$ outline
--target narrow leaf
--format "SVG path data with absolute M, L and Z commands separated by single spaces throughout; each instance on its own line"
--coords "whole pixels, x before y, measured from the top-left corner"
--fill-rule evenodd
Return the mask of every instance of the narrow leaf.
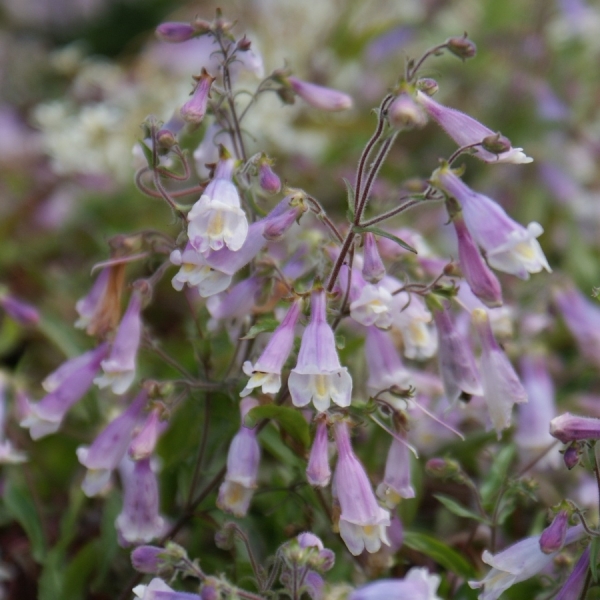
M 19 487 L 12 483 L 9 483 L 4 491 L 3 498 L 8 511 L 12 516 L 23 528 L 31 544 L 33 558 L 40 563 L 43 561 L 46 553 L 46 542 L 41 522 L 31 495 L 28 489 Z
M 441 503 L 451 512 L 457 516 L 472 519 L 482 523 L 486 523 L 489 521 L 475 512 L 463 506 L 450 497 L 440 494 L 434 494 L 434 497 Z
M 265 332 L 271 332 L 275 330 L 279 324 L 277 320 L 273 318 L 265 318 L 253 325 L 244 337 L 239 339 L 246 340 L 253 339 L 259 334 Z
M 404 544 L 411 549 L 420 552 L 434 560 L 448 570 L 467 579 L 475 577 L 475 572 L 472 566 L 460 553 L 438 540 L 427 535 L 416 532 L 405 532 L 404 537 Z
M 372 225 L 367 227 L 355 227 L 354 230 L 357 233 L 364 233 L 369 232 L 381 237 L 384 237 L 393 241 L 408 251 L 417 254 L 417 250 L 401 239 L 395 235 L 389 232 L 377 227 Z
M 496 496 L 508 476 L 509 469 L 516 455 L 516 446 L 512 444 L 503 448 L 497 455 L 491 467 L 489 474 L 481 486 L 480 491 L 483 504 L 487 507 L 495 502 Z
M 348 214 L 350 223 L 354 220 L 355 212 L 355 190 L 353 186 L 347 178 L 343 178 L 344 183 L 346 187 L 347 192 Z
M 309 428 L 307 423 L 301 412 L 293 408 L 268 404 L 270 405 L 258 406 L 251 410 L 246 417 L 245 424 L 248 427 L 254 427 L 260 419 L 272 419 L 277 421 L 283 429 L 295 439 L 306 447 L 310 444 Z

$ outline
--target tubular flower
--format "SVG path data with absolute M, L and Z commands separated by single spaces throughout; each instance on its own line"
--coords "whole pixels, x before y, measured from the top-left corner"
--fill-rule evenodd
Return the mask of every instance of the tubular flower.
M 427 112 L 446 132 L 460 147 L 480 143 L 486 138 L 495 135 L 493 131 L 466 114 L 454 109 L 441 105 L 426 94 L 419 91 L 417 95 L 417 101 L 421 103 Z M 527 156 L 521 148 L 511 148 L 499 154 L 495 154 L 486 150 L 480 146 L 476 146 L 474 150 L 477 157 L 486 162 L 530 163 L 534 160 Z
M 131 440 L 132 434 L 147 400 L 147 391 L 142 391 L 125 411 L 105 427 L 89 447 L 81 446 L 77 449 L 77 456 L 80 463 L 88 469 L 86 476 L 82 484 L 82 488 L 85 494 L 90 497 L 94 496 L 100 492 L 108 482 L 111 473 L 119 464 L 126 452 Z
M 359 323 L 366 326 L 374 325 L 379 328 L 384 329 L 388 329 L 392 323 L 392 318 L 391 309 L 393 298 L 391 294 L 385 287 L 371 284 L 366 284 L 361 290 L 357 299 L 350 303 L 350 314 L 353 319 Z
M 104 373 L 93 380 L 101 389 L 110 386 L 114 394 L 123 394 L 129 389 L 135 377 L 137 353 L 140 341 L 142 323 L 141 319 L 142 297 L 140 290 L 134 290 L 127 309 L 119 326 L 108 358 L 101 363 Z
M 469 586 L 474 589 L 484 587 L 484 591 L 479 596 L 479 600 L 496 600 L 511 586 L 534 576 L 551 564 L 558 551 L 546 555 L 540 548 L 540 535 L 526 538 L 495 555 L 485 550 L 482 557 L 483 562 L 493 567 L 482 581 L 470 581 Z M 580 525 L 569 529 L 566 535 L 565 546 L 582 538 L 585 532 Z
M 305 406 L 312 401 L 317 410 L 324 411 L 328 409 L 331 401 L 342 407 L 349 406 L 351 401 L 352 385 L 352 379 L 346 367 L 341 367 L 335 344 L 334 334 L 332 329 L 326 321 L 326 295 L 324 290 L 319 290 L 312 293 L 311 300 L 311 319 L 303 334 L 297 365 L 291 372 L 288 382 L 293 404 L 297 406 Z
M 108 344 L 104 343 L 97 348 L 67 362 L 50 376 L 50 383 L 46 380 L 46 387 L 51 391 L 37 404 L 27 404 L 26 414 L 20 424 L 29 429 L 31 437 L 36 440 L 58 430 L 66 413 L 74 404 L 80 400 L 90 387 L 99 368 L 108 351 Z
M 294 92 L 309 104 L 316 108 L 327 111 L 339 111 L 351 108 L 353 103 L 352 98 L 343 92 L 304 81 L 290 75 L 288 79 L 290 85 Z
M 294 337 L 294 331 L 301 309 L 301 301 L 296 301 L 291 307 L 283 320 L 274 332 L 261 356 L 253 366 L 250 361 L 246 361 L 243 366 L 244 373 L 250 377 L 244 389 L 240 392 L 240 396 L 248 396 L 254 388 L 261 386 L 263 393 L 277 393 L 281 386 L 281 371 L 292 348 Z
M 350 594 L 348 600 L 385 600 L 389 599 L 402 600 L 441 600 L 436 592 L 440 582 L 440 575 L 431 575 L 426 568 L 412 567 L 403 579 L 384 579 L 370 583 L 356 590 Z
M 310 453 L 306 471 L 307 478 L 310 484 L 314 486 L 323 487 L 327 486 L 331 478 L 331 471 L 329 463 L 328 440 L 327 424 L 325 419 L 321 419 L 318 423 L 316 433 Z
M 459 332 L 452 321 L 449 309 L 445 307 L 441 310 L 434 310 L 433 315 L 437 327 L 439 343 L 438 361 L 440 374 L 448 403 L 454 403 L 464 393 L 470 395 L 479 395 L 483 393 L 474 357 L 469 342 Z
M 543 233 L 542 226 L 535 222 L 530 223 L 526 228 L 511 219 L 499 205 L 489 198 L 472 190 L 448 167 L 444 166 L 436 170 L 431 178 L 433 182 L 458 201 L 462 209 L 462 215 L 469 231 L 478 246 L 485 250 L 487 260 L 492 268 L 515 275 L 523 279 L 528 279 L 530 273 L 536 273 L 544 269 L 551 271 L 545 256 L 536 238 Z
M 386 462 L 384 478 L 377 488 L 377 495 L 387 507 L 391 509 L 398 505 L 402 498 L 415 498 L 415 491 L 411 483 L 411 474 L 410 453 L 406 443 L 404 443 L 393 436 Z M 398 437 L 404 434 L 397 433 Z
M 234 165 L 234 160 L 230 158 L 223 158 L 218 162 L 214 177 L 208 185 L 198 201 L 194 205 L 188 214 L 188 237 L 193 248 L 203 254 L 211 250 L 220 250 L 225 247 L 234 252 L 240 250 L 245 241 L 248 234 L 248 222 L 245 214 L 240 205 L 240 199 L 238 191 L 232 180 Z
M 348 428 L 346 422 L 337 422 L 335 426 L 335 439 L 338 451 L 338 460 L 334 476 L 334 487 L 341 509 L 339 525 L 340 534 L 350 552 L 356 556 L 365 550 L 370 553 L 379 551 L 382 543 L 389 545 L 386 529 L 390 524 L 390 515 L 388 511 L 380 507 L 372 490 L 367 474 L 352 450 Z
M 481 342 L 482 350 L 480 369 L 483 389 L 483 396 L 488 408 L 492 424 L 500 438 L 500 431 L 510 426 L 512 409 L 514 404 L 527 402 L 527 395 L 517 375 L 508 358 L 498 344 L 492 332 L 487 312 L 483 309 L 475 309 L 472 313 L 472 320 Z
M 234 437 L 229 448 L 227 459 L 227 470 L 224 481 L 219 490 L 217 504 L 220 509 L 233 514 L 238 517 L 245 516 L 256 487 L 260 458 L 260 447 L 256 437 L 256 430 L 245 426 L 243 422 L 248 412 L 259 404 L 256 400 L 248 397 L 241 401 L 240 408 L 242 424 L 239 431 Z

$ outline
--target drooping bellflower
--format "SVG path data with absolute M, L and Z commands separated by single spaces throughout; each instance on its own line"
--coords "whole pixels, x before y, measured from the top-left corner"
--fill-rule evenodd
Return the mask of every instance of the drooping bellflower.
M 306 471 L 308 481 L 311 485 L 319 487 L 324 487 L 328 485 L 331 478 L 331 471 L 329 463 L 329 449 L 327 424 L 325 419 L 320 419 L 318 422 L 314 440 L 311 448 Z
M 123 394 L 129 389 L 135 377 L 137 352 L 140 342 L 142 323 L 141 319 L 142 301 L 142 292 L 136 288 L 132 294 L 128 307 L 121 321 L 111 348 L 109 357 L 101 362 L 103 374 L 93 380 L 101 389 L 110 386 L 114 394 Z
M 240 250 L 244 243 L 248 234 L 248 223 L 246 215 L 240 206 L 240 198 L 239 193 L 233 181 L 234 160 L 230 158 L 221 158 L 217 164 L 213 178 L 198 201 L 194 204 L 188 215 L 188 235 L 192 248 L 203 254 L 210 250 L 220 250 L 225 247 L 234 252 Z
M 482 350 L 480 366 L 480 371 L 483 390 L 483 396 L 488 408 L 492 424 L 499 436 L 501 431 L 510 426 L 512 409 L 514 404 L 527 402 L 527 394 L 508 358 L 497 342 L 492 331 L 487 311 L 483 309 L 475 309 L 472 313 L 472 320 L 479 337 Z
M 49 387 L 51 391 L 39 402 L 34 404 L 28 404 L 27 413 L 21 422 L 21 426 L 29 429 L 31 437 L 36 440 L 58 430 L 67 411 L 77 402 L 81 399 L 91 386 L 101 363 L 106 357 L 109 347 L 107 343 L 103 343 L 95 349 L 65 363 L 64 368 L 60 368 L 54 372 L 54 377 Z
M 259 404 L 255 399 L 248 397 L 241 400 L 240 407 L 242 424 L 238 432 L 234 437 L 230 445 L 227 458 L 227 469 L 224 480 L 220 487 L 217 502 L 218 507 L 225 511 L 233 514 L 238 517 L 246 516 L 256 486 L 260 459 L 260 446 L 257 439 L 257 433 L 255 429 L 246 427 L 243 423 L 248 412 Z
M 288 383 L 293 404 L 300 407 L 305 406 L 312 401 L 317 411 L 324 411 L 328 409 L 331 402 L 343 407 L 351 405 L 352 380 L 347 368 L 340 365 L 333 331 L 326 319 L 326 307 L 327 301 L 325 291 L 321 289 L 313 292 L 311 296 L 311 319 L 303 334 L 296 367 L 292 371 L 289 377 Z
M 334 492 L 337 497 L 341 510 L 339 525 L 340 534 L 350 552 L 354 555 L 358 555 L 365 550 L 372 553 L 378 551 L 382 543 L 389 545 L 386 529 L 390 524 L 390 515 L 388 511 L 379 506 L 365 470 L 355 455 L 352 449 L 348 427 L 345 422 L 341 421 L 335 424 L 335 437 L 338 453 L 338 459 L 334 475 Z
M 536 273 L 544 269 L 551 271 L 545 256 L 536 238 L 543 233 L 542 226 L 535 222 L 530 223 L 526 228 L 511 219 L 499 205 L 489 198 L 472 190 L 447 166 L 442 166 L 435 171 L 432 177 L 433 182 L 458 201 L 461 207 L 464 220 L 471 235 L 479 247 L 485 250 L 487 260 L 492 268 L 515 275 L 523 279 L 528 279 L 530 273 Z
M 353 102 L 350 96 L 340 91 L 301 80 L 293 76 L 286 78 L 294 92 L 309 104 L 314 107 L 326 111 L 337 111 L 346 110 L 352 107 Z
M 243 366 L 244 373 L 250 377 L 244 389 L 240 392 L 240 396 L 248 396 L 254 388 L 262 386 L 263 393 L 277 393 L 281 386 L 281 372 L 294 343 L 294 331 L 301 309 L 301 301 L 295 301 L 280 324 L 273 333 L 265 349 L 257 361 L 253 365 L 250 361 L 246 361 Z

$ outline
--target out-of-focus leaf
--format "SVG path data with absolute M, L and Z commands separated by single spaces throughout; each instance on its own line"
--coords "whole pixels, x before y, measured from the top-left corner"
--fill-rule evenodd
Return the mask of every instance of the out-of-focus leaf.
M 465 578 L 472 578 L 476 575 L 473 567 L 455 550 L 438 540 L 428 535 L 416 532 L 404 532 L 404 544 L 411 549 L 422 553 L 431 558 L 448 570 Z
M 246 417 L 245 422 L 246 426 L 253 427 L 262 419 L 272 419 L 277 421 L 283 429 L 295 439 L 307 447 L 310 443 L 309 427 L 301 412 L 293 408 L 271 404 L 253 408 Z
M 598 559 L 600 552 L 600 538 L 596 536 L 592 538 L 590 550 L 590 566 L 592 577 L 594 582 L 598 582 Z
M 38 562 L 43 562 L 46 552 L 47 545 L 41 522 L 33 500 L 31 494 L 27 488 L 18 486 L 11 482 L 7 484 L 3 497 L 6 507 L 9 512 L 13 517 L 23 528 L 31 544 L 33 558 Z
M 275 330 L 279 324 L 277 320 L 273 318 L 266 318 L 261 320 L 250 328 L 246 335 L 239 339 L 246 340 L 253 339 L 259 334 L 265 332 L 271 332 Z
M 91 541 L 78 551 L 74 558 L 70 560 L 65 570 L 63 588 L 61 597 L 71 600 L 84 600 L 88 597 L 89 581 L 96 566 L 98 554 L 102 554 L 102 549 L 98 552 L 99 549 L 95 541 Z
M 516 455 L 516 448 L 514 443 L 503 448 L 497 455 L 492 465 L 488 475 L 481 486 L 480 491 L 483 505 L 487 507 L 494 503 L 497 494 L 508 476 L 510 466 Z
M 411 246 L 395 235 L 378 227 L 374 226 L 370 226 L 366 227 L 355 227 L 354 230 L 357 233 L 364 233 L 369 232 L 375 235 L 379 236 L 384 237 L 393 241 L 400 246 L 410 252 L 417 254 L 417 251 Z
M 119 493 L 113 491 L 106 499 L 102 518 L 100 538 L 96 542 L 97 555 L 96 564 L 97 574 L 91 586 L 91 590 L 97 590 L 104 582 L 118 550 L 117 534 L 115 526 L 115 521 L 120 511 L 122 504 L 122 500 Z
M 489 521 L 473 511 L 464 507 L 453 499 L 447 496 L 440 494 L 434 494 L 434 497 L 439 501 L 452 513 L 460 517 L 472 519 L 482 523 L 486 523 Z

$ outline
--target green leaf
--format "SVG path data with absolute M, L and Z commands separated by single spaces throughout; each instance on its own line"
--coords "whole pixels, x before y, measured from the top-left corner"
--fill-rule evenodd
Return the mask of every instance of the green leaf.
M 307 423 L 301 412 L 293 408 L 268 404 L 270 405 L 258 406 L 251 410 L 246 417 L 245 424 L 248 427 L 254 427 L 260 419 L 273 419 L 277 421 L 283 429 L 295 439 L 306 447 L 310 444 L 309 428 Z
M 600 537 L 594 536 L 592 538 L 590 550 L 590 566 L 592 577 L 595 584 L 598 580 L 598 559 L 600 551 Z
M 8 483 L 3 496 L 6 508 L 12 516 L 23 528 L 31 544 L 33 558 L 40 563 L 44 560 L 46 553 L 46 542 L 44 533 L 40 519 L 30 492 L 27 488 L 18 487 L 13 483 Z
M 152 169 L 156 167 L 154 160 L 152 149 L 143 141 L 139 140 L 140 145 L 146 161 L 149 167 Z
M 440 494 L 434 494 L 434 497 L 448 509 L 452 513 L 460 517 L 472 519 L 482 523 L 488 523 L 488 520 L 473 511 L 464 507 L 453 499 L 447 496 Z
M 408 251 L 409 251 L 417 255 L 417 251 L 411 246 L 398 237 L 391 233 L 379 228 L 375 226 L 370 226 L 366 227 L 354 227 L 354 231 L 357 233 L 364 233 L 369 232 L 381 237 L 384 237 L 393 241 Z
M 246 340 L 253 339 L 259 334 L 265 332 L 271 332 L 275 330 L 280 322 L 273 318 L 266 318 L 261 320 L 252 326 L 245 336 L 239 339 Z
M 348 214 L 348 218 L 351 223 L 354 220 L 355 214 L 355 191 L 353 186 L 350 181 L 345 178 L 343 178 L 344 183 L 346 187 L 347 192 Z
M 497 455 L 491 467 L 489 474 L 481 486 L 480 491 L 483 504 L 487 507 L 494 503 L 497 495 L 508 476 L 509 469 L 516 455 L 516 446 L 512 444 L 503 448 Z
M 475 569 L 459 553 L 442 542 L 430 536 L 416 532 L 404 532 L 404 544 L 411 549 L 420 552 L 434 560 L 448 570 L 467 579 L 476 577 Z

